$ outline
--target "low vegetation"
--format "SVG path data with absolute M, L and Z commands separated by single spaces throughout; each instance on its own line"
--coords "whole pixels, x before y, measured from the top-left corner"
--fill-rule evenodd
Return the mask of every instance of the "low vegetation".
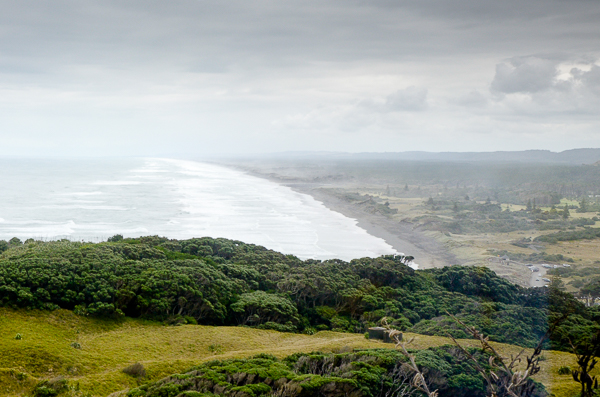
M 473 336 L 455 320 L 476 327 L 493 341 L 533 348 L 547 332 L 550 323 L 559 322 L 543 347 L 573 352 L 598 332 L 600 316 L 558 288 L 538 289 L 522 288 L 494 275 L 488 268 L 459 266 L 415 271 L 405 264 L 411 257 L 390 256 L 352 260 L 305 261 L 244 242 L 212 238 L 173 240 L 154 236 L 131 240 L 116 236 L 108 242 L 96 244 L 64 241 L 51 242 L 11 240 L 0 257 L 0 301 L 2 305 L 0 367 L 11 371 L 6 384 L 14 393 L 40 395 L 102 395 L 129 388 L 131 396 L 219 395 L 227 391 L 240 396 L 266 395 L 292 389 L 299 395 L 328 395 L 329 391 L 342 391 L 348 395 L 373 396 L 392 393 L 394 385 L 410 383 L 405 363 L 407 355 L 397 351 L 355 350 L 381 346 L 380 342 L 364 339 L 366 328 L 386 322 L 393 329 L 420 334 L 426 343 L 413 346 L 417 364 L 441 395 L 485 395 L 482 379 L 455 347 L 438 347 L 448 343 L 447 335 L 459 339 Z M 467 357 L 478 356 L 484 366 L 488 356 L 467 349 Z M 267 351 L 275 355 L 243 358 Z M 560 365 L 577 367 L 571 358 Z M 544 394 L 542 386 L 527 386 Z
M 160 397 L 166 395 L 192 395 L 231 394 L 251 396 L 282 394 L 289 396 L 312 396 L 343 395 L 368 396 L 395 395 L 400 391 L 414 394 L 417 390 L 412 381 L 414 374 L 407 363 L 406 355 L 396 350 L 384 349 L 369 349 L 340 354 L 328 353 L 297 353 L 280 360 L 273 356 L 264 354 L 245 359 L 213 361 L 194 367 L 182 374 L 173 375 L 156 382 L 147 384 L 129 391 L 128 397 Z M 414 352 L 415 361 L 426 378 L 430 380 L 429 388 L 437 390 L 440 396 L 467 397 L 486 397 L 486 386 L 461 350 L 453 346 L 447 345 Z M 489 356 L 477 349 L 469 348 L 470 353 L 484 366 L 488 367 Z M 533 384 L 537 389 L 532 396 L 546 395 L 543 385 Z
M 445 312 L 450 313 L 478 327 L 493 340 L 532 347 L 546 331 L 548 317 L 552 312 L 563 313 L 565 306 L 573 307 L 573 325 L 592 321 L 586 309 L 569 295 L 556 292 L 561 299 L 548 300 L 548 291 L 522 288 L 496 276 L 490 269 L 458 266 L 420 271 L 416 271 L 405 265 L 406 258 L 399 256 L 357 259 L 348 263 L 338 260 L 321 261 L 299 259 L 238 241 L 208 238 L 180 241 L 154 237 L 94 244 L 63 241 L 14 244 L 0 256 L 0 303 L 7 307 L 54 310 L 62 307 L 84 316 L 118 319 L 125 316 L 163 321 L 168 324 L 242 325 L 288 332 L 313 333 L 320 330 L 363 333 L 386 316 L 394 328 L 432 335 L 445 335 L 449 332 L 458 337 L 467 337 L 462 331 L 453 327 Z M 565 349 L 564 340 L 551 341 L 554 348 Z M 78 341 L 72 341 L 71 346 L 78 349 Z

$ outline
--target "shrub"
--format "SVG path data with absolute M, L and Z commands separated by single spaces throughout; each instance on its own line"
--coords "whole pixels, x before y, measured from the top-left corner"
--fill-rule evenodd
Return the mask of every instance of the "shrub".
M 33 397 L 53 397 L 58 395 L 61 393 L 68 391 L 68 385 L 67 380 L 62 377 L 58 377 L 50 380 L 45 380 L 38 383 L 35 387 L 33 393 Z
M 22 339 L 22 335 L 19 333 L 17 333 L 14 339 L 16 340 L 20 340 Z
M 130 376 L 137 378 L 142 378 L 146 376 L 146 371 L 144 367 L 141 363 L 135 363 L 123 369 L 122 372 Z
M 81 349 L 81 347 L 80 343 L 76 342 L 73 342 L 69 345 L 72 347 L 76 349 Z
M 561 366 L 558 370 L 558 374 L 561 375 L 570 375 L 571 373 L 571 368 L 568 366 Z
M 196 319 L 194 317 L 190 316 L 183 316 L 187 324 L 197 325 L 198 324 Z
M 117 234 L 107 239 L 108 242 L 119 242 L 123 240 L 123 235 L 119 234 Z
M 223 346 L 218 344 L 212 344 L 208 346 L 208 351 L 214 354 L 222 354 L 224 350 Z
M 313 327 L 307 327 L 301 332 L 304 334 L 309 335 L 313 335 L 317 333 L 317 330 Z

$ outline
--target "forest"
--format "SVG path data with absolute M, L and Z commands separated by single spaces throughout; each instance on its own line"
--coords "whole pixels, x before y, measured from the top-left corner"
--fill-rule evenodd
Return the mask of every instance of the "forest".
M 86 316 L 117 318 L 121 316 L 149 318 L 171 324 L 235 325 L 311 334 L 323 330 L 363 333 L 386 317 L 393 329 L 431 335 L 468 337 L 448 316 L 453 315 L 483 332 L 494 340 L 533 348 L 546 332 L 552 318 L 568 314 L 547 343 L 553 349 L 570 350 L 569 341 L 590 337 L 599 327 L 600 311 L 589 308 L 558 288 L 523 288 L 506 281 L 487 268 L 458 266 L 416 271 L 405 264 L 411 257 L 395 256 L 356 259 L 349 262 L 338 260 L 302 260 L 254 245 L 232 240 L 205 238 L 178 241 L 154 236 L 130 240 L 116 236 L 103 243 L 20 241 L 12 239 L 0 257 L 0 303 L 7 307 L 50 310 L 61 308 Z
M 351 260 L 303 260 L 255 245 L 221 238 L 204 238 L 177 240 L 154 236 L 127 238 L 117 235 L 104 242 L 41 241 L 12 239 L 0 245 L 0 305 L 13 310 L 68 310 L 79 316 L 116 321 L 127 318 L 138 318 L 161 323 L 168 327 L 187 324 L 224 325 L 311 335 L 327 330 L 363 334 L 370 327 L 383 325 L 392 330 L 462 339 L 485 337 L 489 340 L 529 348 L 559 350 L 588 356 L 600 353 L 600 311 L 595 307 L 587 307 L 553 283 L 547 288 L 525 288 L 508 282 L 486 267 L 457 266 L 413 271 L 407 264 L 413 257 L 396 255 Z M 401 395 L 399 387 L 415 396 L 427 395 L 410 383 L 417 369 L 439 396 L 489 396 L 491 382 L 481 375 L 496 371 L 493 350 L 446 345 L 404 352 L 392 349 L 297 353 L 282 359 L 264 354 L 244 359 L 213 360 L 160 380 L 141 383 L 127 393 L 131 397 L 156 397 L 234 395 L 247 397 L 264 395 L 319 396 L 345 395 L 362 396 Z M 34 389 L 35 396 L 60 396 L 68 390 L 66 381 L 41 380 Z M 547 396 L 544 386 L 526 377 L 520 387 L 531 396 Z M 584 363 L 578 369 L 586 371 L 577 382 L 585 384 L 590 367 Z

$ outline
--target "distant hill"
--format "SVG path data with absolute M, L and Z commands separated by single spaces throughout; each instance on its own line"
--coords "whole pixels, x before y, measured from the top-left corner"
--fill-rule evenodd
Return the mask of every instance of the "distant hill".
M 351 156 L 361 158 L 386 159 L 406 160 L 417 161 L 441 161 L 464 162 L 516 162 L 539 163 L 558 163 L 579 165 L 584 164 L 592 164 L 600 161 L 600 149 L 596 148 L 584 148 L 580 149 L 575 149 L 558 152 L 553 152 L 545 150 L 508 151 L 486 152 L 443 152 L 439 153 L 429 152 L 420 152 L 416 151 L 412 152 L 386 153 L 358 153 Z
M 376 160 L 420 161 L 449 162 L 485 162 L 502 163 L 507 162 L 563 164 L 579 165 L 596 163 L 600 161 L 600 148 L 581 148 L 555 152 L 543 150 L 507 151 L 485 152 L 434 152 L 418 151 L 396 152 L 372 152 L 354 153 L 332 152 L 288 152 L 265 155 L 260 157 L 275 159 L 320 159 L 324 158 L 337 159 Z

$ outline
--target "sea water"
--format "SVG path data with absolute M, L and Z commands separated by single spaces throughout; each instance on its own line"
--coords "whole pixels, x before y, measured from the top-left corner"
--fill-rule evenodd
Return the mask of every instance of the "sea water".
M 63 238 L 97 242 L 117 234 L 129 237 L 156 235 L 180 239 L 199 237 L 222 237 L 260 245 L 287 254 L 292 254 L 304 259 L 310 258 L 321 259 L 339 258 L 345 260 L 398 253 L 382 239 L 370 235 L 352 219 L 329 209 L 309 195 L 296 192 L 287 187 L 235 170 L 212 164 L 181 160 L 153 158 L 121 158 L 117 159 L 64 160 L 0 159 L 0 239 L 7 240 L 11 238 L 51 240 Z

